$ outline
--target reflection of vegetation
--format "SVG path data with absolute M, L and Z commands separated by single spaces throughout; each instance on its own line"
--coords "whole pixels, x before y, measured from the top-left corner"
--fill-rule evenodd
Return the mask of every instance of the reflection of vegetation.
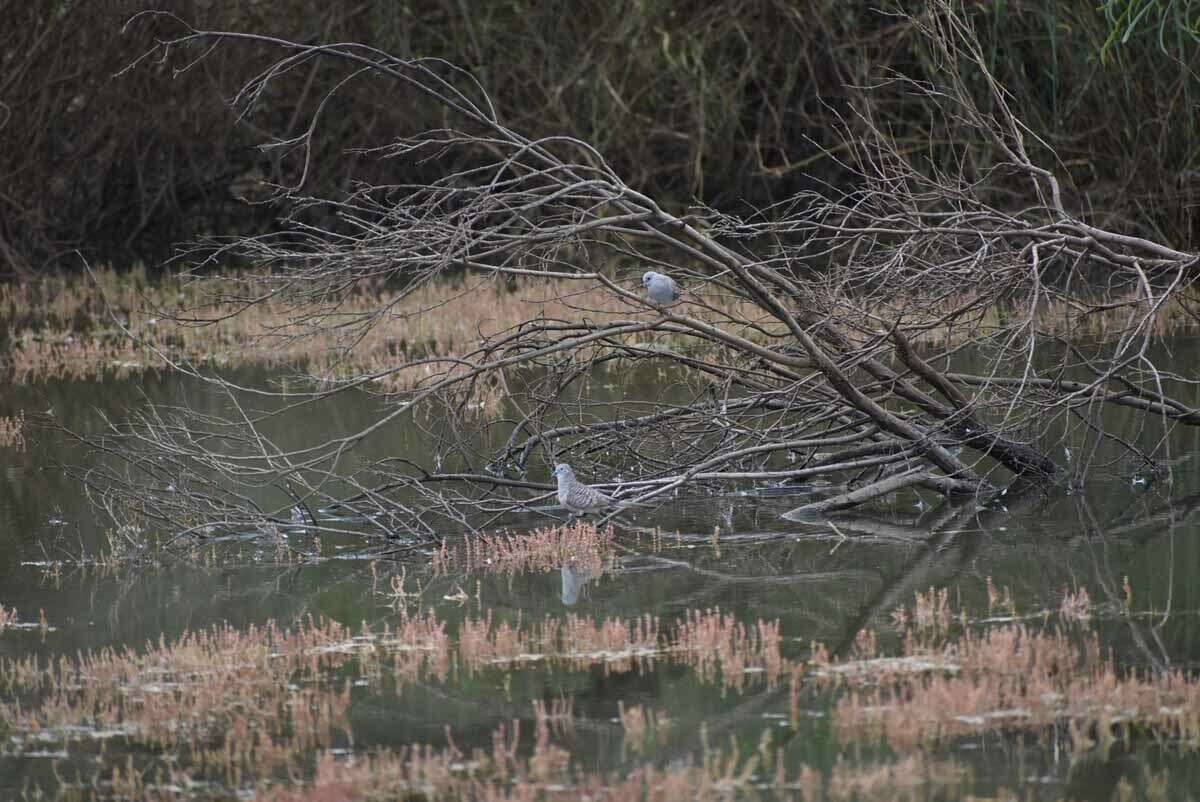
M 618 715 L 623 730 L 626 747 L 634 752 L 641 753 L 650 741 L 662 742 L 666 733 L 670 726 L 670 720 L 665 714 L 645 707 L 639 704 L 626 707 L 623 701 L 618 702 Z
M 16 657 L 0 662 L 9 751 L 17 755 L 100 746 L 101 798 L 139 799 L 175 786 L 248 791 L 279 800 L 391 798 L 400 791 L 441 799 L 569 799 L 585 794 L 611 799 L 692 800 L 754 790 L 842 800 L 925 798 L 929 791 L 973 788 L 971 767 L 936 753 L 969 735 L 1057 732 L 1080 757 L 1094 745 L 1132 744 L 1148 736 L 1163 744 L 1187 745 L 1200 738 L 1200 680 L 1177 672 L 1118 671 L 1101 646 L 1092 618 L 1080 618 L 1080 595 L 1067 594 L 1060 615 L 1066 629 L 1009 620 L 1011 597 L 989 585 L 990 617 L 978 620 L 951 608 L 944 590 L 918 594 L 912 608 L 892 617 L 901 627 L 900 653 L 889 656 L 871 632 L 859 634 L 851 658 L 833 658 L 819 645 L 805 664 L 781 657 L 779 623 L 744 625 L 725 612 L 689 610 L 676 622 L 597 620 L 579 616 L 510 623 L 487 612 L 452 626 L 432 611 L 399 614 L 382 630 L 354 632 L 333 622 L 308 620 L 292 627 L 216 627 L 134 649 L 105 649 L 69 658 Z M 463 743 L 450 731 L 443 746 L 402 742 L 382 749 L 355 749 L 355 705 L 418 691 L 430 683 L 450 694 L 469 693 L 470 678 L 487 674 L 511 690 L 513 674 L 536 665 L 556 674 L 600 667 L 610 680 L 670 665 L 684 669 L 701 689 L 716 683 L 729 690 L 736 709 L 751 704 L 777 722 L 731 741 L 678 727 L 689 711 L 671 708 L 669 695 L 651 706 L 619 698 L 596 718 L 572 696 L 532 697 L 526 715 L 492 726 L 485 745 Z M 815 767 L 803 739 L 793 737 L 808 718 L 828 713 L 846 752 L 822 768 Z M 624 740 L 617 771 L 596 768 L 581 736 L 601 727 Z M 881 737 L 896 754 L 887 761 L 856 753 Z M 68 796 L 76 782 L 68 765 L 61 767 L 59 796 Z M 790 675 L 786 695 L 770 687 Z
M 494 735 L 495 746 L 491 751 L 475 750 L 467 754 L 452 747 L 444 750 L 416 749 L 373 755 L 361 761 L 346 762 L 326 753 L 320 757 L 311 785 L 300 789 L 276 788 L 264 798 L 270 802 L 325 802 L 332 799 L 394 799 L 399 794 L 413 794 L 412 799 L 564 802 L 581 799 L 603 799 L 618 802 L 687 802 L 750 798 L 773 793 L 788 799 L 818 800 L 824 798 L 837 802 L 899 802 L 926 798 L 926 792 L 960 788 L 967 772 L 954 762 L 913 755 L 895 762 L 858 767 L 839 762 L 827 780 L 807 764 L 791 770 L 782 762 L 782 751 L 773 751 L 769 729 L 764 732 L 757 749 L 743 754 L 736 749 L 704 748 L 699 759 L 658 767 L 648 762 L 619 777 L 586 770 L 574 754 L 553 742 L 548 728 L 537 728 L 532 755 L 517 755 L 518 729 L 499 728 Z

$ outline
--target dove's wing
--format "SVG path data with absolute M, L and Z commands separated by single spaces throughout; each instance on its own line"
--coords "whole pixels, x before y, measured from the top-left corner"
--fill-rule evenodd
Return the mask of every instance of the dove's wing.
M 565 505 L 570 508 L 582 510 L 591 510 L 605 508 L 614 504 L 613 500 L 603 493 L 587 485 L 577 482 L 568 489 Z

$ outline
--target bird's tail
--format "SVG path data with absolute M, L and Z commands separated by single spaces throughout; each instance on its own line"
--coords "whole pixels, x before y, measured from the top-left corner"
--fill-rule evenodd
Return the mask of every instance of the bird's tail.
M 617 499 L 613 501 L 616 507 L 623 509 L 630 508 L 648 508 L 652 506 L 652 504 L 645 502 L 641 502 L 633 500 L 623 500 Z

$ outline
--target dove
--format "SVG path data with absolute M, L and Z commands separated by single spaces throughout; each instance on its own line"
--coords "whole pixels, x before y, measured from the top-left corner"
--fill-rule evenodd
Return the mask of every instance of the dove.
M 579 481 L 568 464 L 560 463 L 555 466 L 553 473 L 558 482 L 557 495 L 560 503 L 573 514 L 593 512 L 621 506 L 618 502 L 600 491 Z
M 670 276 L 652 271 L 646 271 L 641 279 L 650 299 L 660 305 L 668 305 L 678 300 L 684 292 Z

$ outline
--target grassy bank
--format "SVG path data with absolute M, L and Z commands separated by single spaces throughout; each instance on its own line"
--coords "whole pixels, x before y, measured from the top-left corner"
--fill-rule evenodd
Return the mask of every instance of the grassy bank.
M 429 283 L 401 294 L 382 285 L 361 286 L 335 307 L 312 303 L 297 305 L 282 295 L 248 306 L 222 299 L 248 292 L 246 276 L 231 275 L 227 279 L 192 281 L 177 277 L 149 280 L 144 272 L 100 271 L 91 276 L 59 276 L 43 281 L 0 285 L 0 323 L 6 332 L 5 375 L 11 383 L 29 383 L 51 378 L 92 379 L 169 368 L 171 362 L 232 367 L 251 365 L 305 369 L 318 378 L 338 379 L 365 373 L 382 373 L 408 361 L 429 357 L 462 357 L 477 349 L 481 342 L 532 318 L 575 322 L 649 315 L 646 309 L 630 305 L 594 283 L 542 279 L 511 283 L 468 278 L 460 283 Z M 760 316 L 742 302 L 710 300 L 719 313 L 702 311 L 703 316 L 740 315 L 755 318 Z M 415 385 L 435 368 L 386 376 L 384 388 L 401 389 Z
M 407 390 L 443 369 L 443 365 L 425 365 L 395 372 L 398 365 L 428 357 L 465 357 L 487 340 L 530 319 L 596 322 L 652 316 L 649 310 L 626 303 L 595 283 L 553 279 L 504 282 L 467 278 L 455 283 L 428 283 L 403 294 L 382 285 L 362 285 L 335 308 L 311 303 L 298 306 L 282 295 L 248 306 L 213 298 L 247 293 L 246 276 L 199 280 L 170 276 L 150 279 L 144 272 L 101 270 L 90 276 L 61 275 L 34 282 L 0 284 L 0 331 L 4 332 L 3 377 L 9 383 L 24 384 L 59 378 L 89 380 L 169 369 L 172 362 L 218 367 L 263 366 L 309 371 L 317 380 L 337 381 L 365 374 L 380 374 L 379 386 L 386 390 Z M 1074 305 L 1053 300 L 1039 304 L 1033 317 L 1040 336 L 1103 337 L 1124 331 L 1132 318 L 1148 312 L 1144 299 L 1131 295 L 1109 298 L 1102 309 L 1082 315 Z M 1030 312 L 1026 305 L 993 304 L 981 317 L 951 326 L 936 323 L 948 311 L 960 306 L 964 296 L 939 299 L 924 306 L 929 325 L 923 340 L 928 344 L 958 343 L 990 335 Z M 709 309 L 686 304 L 681 311 L 715 323 L 752 322 L 757 328 L 734 326 L 752 341 L 785 334 L 779 324 L 745 302 L 713 293 L 702 296 Z M 1159 335 L 1182 331 L 1197 324 L 1191 298 L 1174 298 L 1152 311 L 1153 325 Z M 688 339 L 630 334 L 624 342 L 688 347 Z M 860 332 L 846 331 L 853 338 L 876 328 L 888 310 L 871 310 L 858 316 Z M 633 277 L 619 282 L 635 293 L 639 290 Z

